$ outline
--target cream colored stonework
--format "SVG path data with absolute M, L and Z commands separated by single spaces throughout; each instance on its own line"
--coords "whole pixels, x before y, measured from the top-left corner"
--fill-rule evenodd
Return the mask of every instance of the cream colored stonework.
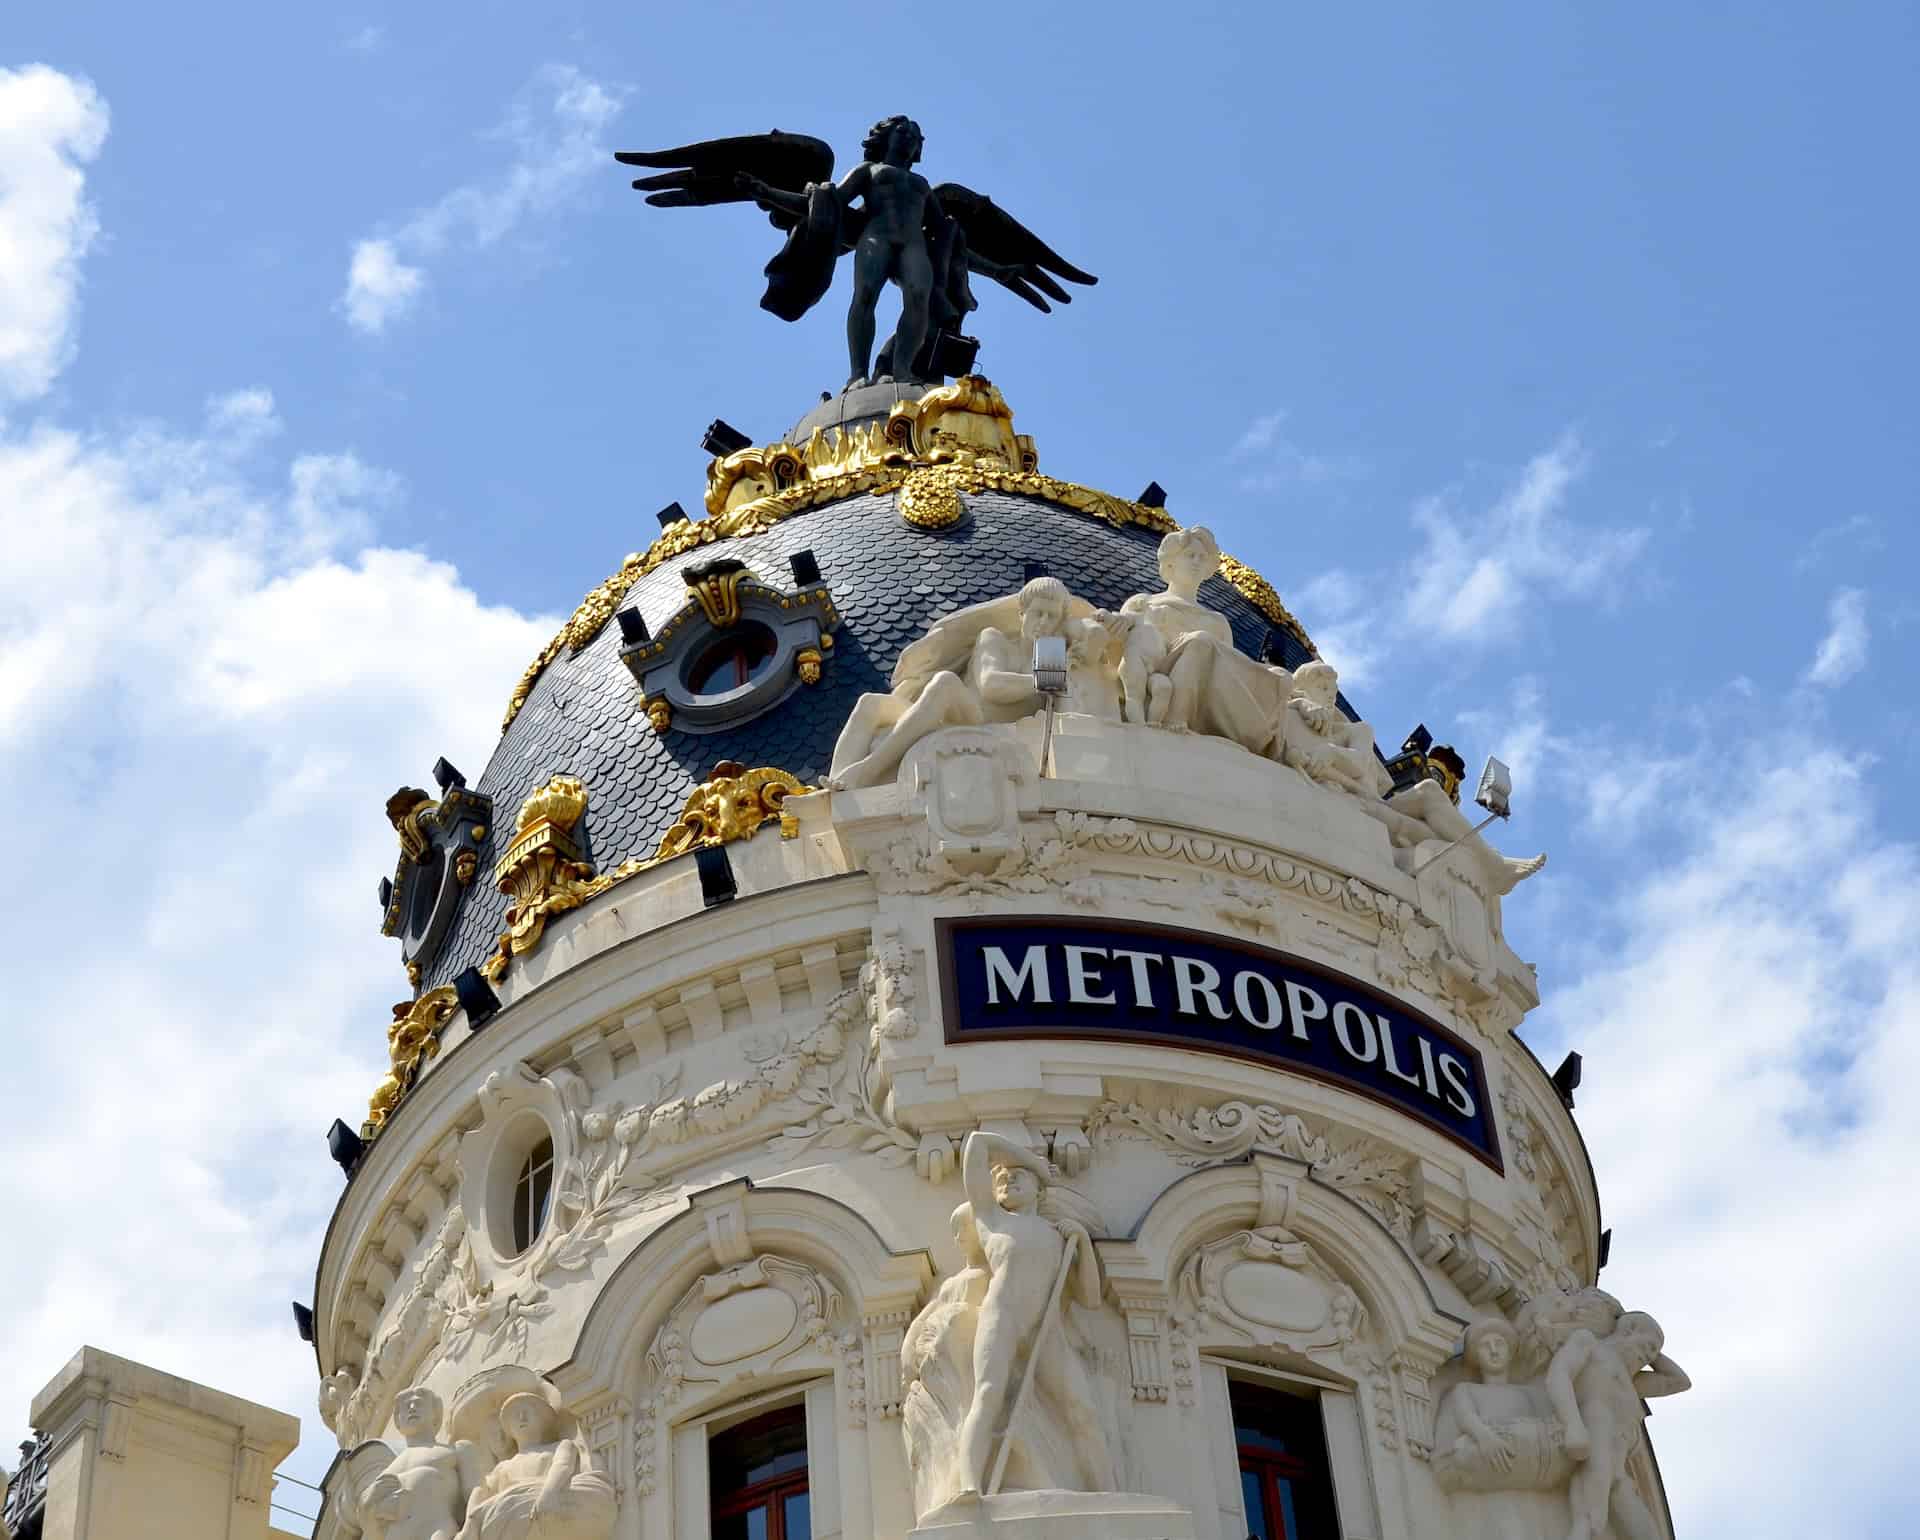
M 843 788 L 788 800 L 794 825 L 730 846 L 740 899 L 705 910 L 691 861 L 655 866 L 558 919 L 500 986 L 504 1009 L 474 1035 L 461 1015 L 346 1189 L 321 1258 L 315 1302 L 324 1417 L 341 1442 L 319 1536 L 401 1535 L 391 1470 L 442 1469 L 471 1492 L 549 1491 L 569 1535 L 686 1540 L 707 1534 L 706 1438 L 754 1407 L 804 1406 L 816 1537 L 982 1536 L 1244 1537 L 1227 1399 L 1231 1379 L 1276 1380 L 1317 1392 L 1347 1540 L 1521 1540 L 1670 1534 L 1650 1455 L 1618 1387 L 1676 1390 L 1650 1335 L 1596 1290 L 1599 1208 L 1578 1130 L 1513 1029 L 1539 1000 L 1533 970 L 1506 945 L 1501 906 L 1538 863 L 1511 861 L 1419 797 L 1383 818 L 1351 745 L 1371 741 L 1316 714 L 1334 687 L 1173 636 L 1127 646 L 1141 620 L 1010 598 L 938 638 L 947 687 L 925 671 L 851 722 Z M 1380 1100 L 1270 1064 L 1146 1041 L 947 1041 L 935 935 L 944 917 L 1090 917 L 1241 939 L 1339 974 L 1444 1026 L 1483 1056 L 1501 1166 Z M 1009 635 L 1085 624 L 1074 667 L 1091 670 L 1052 719 L 1016 695 Z M 1503 1321 L 1526 1352 L 1509 1416 L 1473 1418 L 1490 1371 L 1460 1356 L 1469 1325 Z M 520 1161 L 551 1137 L 559 1176 L 546 1230 L 516 1254 L 507 1207 Z M 1013 1379 L 1046 1356 L 1029 1397 L 1060 1425 L 1043 1437 L 1017 1392 L 980 1399 L 975 1346 L 1011 1329 Z M 505 1375 L 549 1409 L 521 1452 L 475 1413 Z M 1605 1479 L 1577 1471 L 1575 1417 L 1591 1404 Z M 534 1534 L 511 1503 L 462 1537 Z M 454 1411 L 428 1433 L 402 1396 L 421 1387 Z M 1208 682 L 1250 669 L 1264 674 L 1223 705 Z M 1250 700 L 1301 717 L 1257 731 Z M 1038 1245 L 1046 1276 L 1009 1272 Z M 1174 602 L 1136 606 L 1158 628 Z M 1527 1464 L 1529 1439 L 1560 1451 Z
M 282 1533 L 268 1522 L 273 1470 L 298 1442 L 298 1419 L 86 1346 L 32 1401 L 32 1424 L 52 1439 L 43 1540 L 265 1540 Z

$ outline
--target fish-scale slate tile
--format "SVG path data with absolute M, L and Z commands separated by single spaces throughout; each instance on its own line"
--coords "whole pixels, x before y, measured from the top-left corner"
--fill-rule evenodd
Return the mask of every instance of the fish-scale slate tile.
M 1113 609 L 1133 593 L 1158 591 L 1157 536 L 1146 530 L 1119 529 L 1046 502 L 985 491 L 964 497 L 964 521 L 945 532 L 915 530 L 899 517 L 894 496 L 861 495 L 787 519 L 767 533 L 689 552 L 640 579 L 628 597 L 656 632 L 691 598 L 681 570 L 723 554 L 741 559 L 758 579 L 782 590 L 794 587 L 789 556 L 811 549 L 843 620 L 820 684 L 798 688 L 773 711 L 727 732 L 655 734 L 641 709 L 639 688 L 619 661 L 619 628 L 610 622 L 577 657 L 563 652 L 543 673 L 476 785 L 494 800 L 495 821 L 479 873 L 423 983 L 429 988 L 484 960 L 504 926 L 506 899 L 492 886 L 491 868 L 509 843 L 520 802 L 553 774 L 578 774 L 590 794 L 581 836 L 601 870 L 652 850 L 695 786 L 723 759 L 778 766 L 811 783 L 825 778 L 839 731 L 860 693 L 885 690 L 899 652 L 954 609 L 1017 591 L 1035 561 L 1094 604 Z M 1267 619 L 1238 591 L 1217 578 L 1202 588 L 1202 599 L 1229 619 L 1237 646 L 1258 657 L 1270 629 Z M 1295 667 L 1310 656 L 1290 636 L 1283 639 L 1283 661 Z

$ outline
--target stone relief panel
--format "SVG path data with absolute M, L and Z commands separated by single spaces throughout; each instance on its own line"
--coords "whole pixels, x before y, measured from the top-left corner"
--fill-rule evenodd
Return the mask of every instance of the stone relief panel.
M 849 1427 L 865 1427 L 867 1406 L 864 1345 L 839 1288 L 822 1274 L 802 1263 L 769 1253 L 701 1276 L 678 1301 L 654 1335 L 645 1355 L 645 1382 L 634 1412 L 635 1488 L 643 1496 L 658 1489 L 668 1427 L 680 1405 L 710 1402 L 731 1387 L 747 1387 L 777 1376 L 824 1369 L 838 1373 Z

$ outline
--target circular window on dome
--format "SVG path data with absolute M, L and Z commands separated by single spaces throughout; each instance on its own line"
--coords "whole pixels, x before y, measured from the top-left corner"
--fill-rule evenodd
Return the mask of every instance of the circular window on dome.
M 544 1229 L 551 1204 L 555 1159 L 553 1140 L 549 1137 L 540 1140 L 528 1151 L 521 1164 L 515 1183 L 512 1200 L 511 1229 L 514 1255 L 522 1254 L 533 1245 Z
M 771 628 L 756 622 L 742 622 L 723 632 L 693 657 L 684 676 L 688 691 L 696 697 L 723 695 L 747 685 L 766 671 L 777 651 L 777 640 Z

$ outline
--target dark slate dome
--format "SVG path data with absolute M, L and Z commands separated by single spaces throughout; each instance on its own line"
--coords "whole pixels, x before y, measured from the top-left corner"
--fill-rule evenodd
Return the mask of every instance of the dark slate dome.
M 939 618 L 957 609 L 1018 591 L 1035 564 L 1099 607 L 1116 608 L 1132 594 L 1160 590 L 1157 532 L 1122 527 L 1040 498 L 985 491 L 964 493 L 965 518 L 942 530 L 917 529 L 900 517 L 897 492 L 854 495 L 792 515 L 762 533 L 721 540 L 668 560 L 633 583 L 621 607 L 636 607 L 654 633 L 690 601 L 683 570 L 725 556 L 743 561 L 754 577 L 782 592 L 796 588 L 789 556 L 811 550 L 841 621 L 818 684 L 798 686 L 765 715 L 717 731 L 656 733 L 643 707 L 641 686 L 621 660 L 621 628 L 610 622 L 576 655 L 563 646 L 540 674 L 474 788 L 493 801 L 493 818 L 476 876 L 438 953 L 423 968 L 422 987 L 438 985 L 486 959 L 505 925 L 506 898 L 490 882 L 491 866 L 510 841 L 520 802 L 556 774 L 579 777 L 591 800 L 575 836 L 601 871 L 652 852 L 694 788 L 723 760 L 780 768 L 811 784 L 826 778 L 836 738 L 860 693 L 888 690 L 897 655 Z M 1272 638 L 1280 661 L 1294 667 L 1313 656 L 1300 640 L 1225 579 L 1215 577 L 1200 596 L 1229 619 L 1238 647 L 1257 658 Z

